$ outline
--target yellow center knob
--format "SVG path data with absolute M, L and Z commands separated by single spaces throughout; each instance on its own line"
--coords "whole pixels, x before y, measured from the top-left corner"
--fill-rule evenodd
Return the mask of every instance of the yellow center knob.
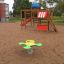
M 35 45 L 35 41 L 33 40 L 26 40 L 25 46 L 26 45 L 31 46 Z

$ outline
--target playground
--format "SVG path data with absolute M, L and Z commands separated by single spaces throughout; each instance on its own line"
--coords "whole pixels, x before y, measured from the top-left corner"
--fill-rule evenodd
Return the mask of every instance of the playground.
M 19 6 L 17 7 L 16 6 L 16 5 L 18 2 L 13 4 L 15 4 L 15 6 L 13 8 L 15 7 L 17 8 L 19 8 L 15 10 L 15 11 L 19 11 L 20 13 L 19 14 L 21 15 L 20 20 L 19 22 L 15 22 L 16 20 L 14 22 L 11 20 L 10 24 L 9 22 L 5 23 L 0 23 L 0 64 L 64 64 L 64 25 L 56 25 L 54 22 L 53 18 L 54 14 L 53 15 L 53 10 L 56 6 L 56 2 L 55 4 L 53 3 L 51 4 L 46 2 L 49 2 L 46 0 L 29 0 L 29 2 L 26 0 L 25 1 L 26 4 L 31 3 L 29 6 L 31 7 L 29 9 L 28 6 L 24 5 L 25 6 L 19 5 L 22 7 L 22 9 L 19 10 L 21 11 L 17 10 L 20 8 Z M 15 0 L 13 1 L 17 2 Z M 22 1 L 21 3 L 23 3 Z M 48 7 L 47 5 L 48 3 Z M 24 9 L 23 7 L 25 7 Z M 63 21 L 64 23 L 64 20 Z
M 47 32 L 40 31 L 36 31 L 35 28 L 30 27 L 28 27 L 32 25 L 28 25 L 26 29 L 24 28 L 23 27 L 21 31 L 21 28 L 19 24 L 21 23 L 0 23 L 0 64 L 64 64 L 64 26 L 62 25 L 56 25 L 56 26 L 58 30 L 58 32 L 51 32 L 45 31 Z M 37 41 L 37 40 L 42 43 L 46 45 L 45 46 L 39 47 L 34 47 L 34 53 L 31 55 L 26 54 L 23 48 L 17 44 L 21 41 L 24 41 L 28 39 L 32 39 Z

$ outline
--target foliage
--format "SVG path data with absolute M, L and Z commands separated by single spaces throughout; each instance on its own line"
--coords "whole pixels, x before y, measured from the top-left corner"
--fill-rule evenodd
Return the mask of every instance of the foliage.
M 27 9 L 31 8 L 31 2 L 30 4 L 29 0 L 15 0 L 15 2 L 13 6 L 13 16 L 16 16 L 17 14 L 19 17 L 22 9 Z M 61 0 L 49 0 L 46 2 L 53 4 L 55 2 L 57 2 L 57 5 L 54 9 L 54 15 L 59 16 L 61 16 L 64 12 L 64 0 L 63 1 Z M 41 5 L 44 7 L 42 8 L 46 8 L 46 3 L 45 2 L 41 2 Z
M 51 3 L 58 2 L 60 0 L 49 0 L 46 2 Z
M 59 0 L 57 5 L 55 9 L 54 10 L 55 14 L 53 15 L 60 16 L 64 13 L 64 0 L 63 1 Z
M 10 16 L 14 14 L 13 13 L 11 10 L 9 13 Z
M 13 14 L 16 15 L 20 15 L 21 9 L 24 9 L 31 8 L 31 2 L 30 4 L 29 0 L 16 0 L 13 6 Z
M 44 0 L 42 3 L 41 1 L 41 5 L 45 10 L 46 6 L 46 2 Z

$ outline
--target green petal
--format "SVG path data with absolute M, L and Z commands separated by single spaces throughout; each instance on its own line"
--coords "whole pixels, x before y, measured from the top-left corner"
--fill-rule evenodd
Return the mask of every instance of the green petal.
M 29 46 L 25 46 L 22 48 L 27 49 L 31 49 L 31 47 Z
M 37 46 L 43 46 L 43 44 L 39 43 L 34 44 Z
M 19 45 L 24 45 L 24 42 L 19 42 Z

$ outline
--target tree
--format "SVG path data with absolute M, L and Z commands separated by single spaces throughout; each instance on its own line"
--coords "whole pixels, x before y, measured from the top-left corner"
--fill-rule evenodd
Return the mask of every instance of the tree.
M 54 13 L 55 11 L 54 15 L 61 16 L 62 14 L 63 12 L 64 14 L 64 0 L 48 0 L 47 2 L 51 4 L 52 5 L 55 1 L 57 4 L 57 5 L 54 9 Z
M 42 8 L 43 6 L 43 9 L 46 9 L 46 2 L 44 1 L 42 2 L 41 3 Z
M 13 6 L 13 11 L 14 17 L 16 15 L 20 15 L 21 9 L 26 9 L 31 8 L 31 2 L 30 4 L 29 0 L 15 0 L 15 2 Z
M 55 15 L 61 16 L 64 12 L 64 0 L 58 0 L 58 3 L 54 11 L 55 11 Z
M 10 10 L 9 15 L 12 16 L 13 14 L 12 10 L 11 12 Z
M 58 7 L 59 5 L 59 9 L 62 10 L 60 11 L 64 13 L 64 0 L 62 1 L 60 1 Z

